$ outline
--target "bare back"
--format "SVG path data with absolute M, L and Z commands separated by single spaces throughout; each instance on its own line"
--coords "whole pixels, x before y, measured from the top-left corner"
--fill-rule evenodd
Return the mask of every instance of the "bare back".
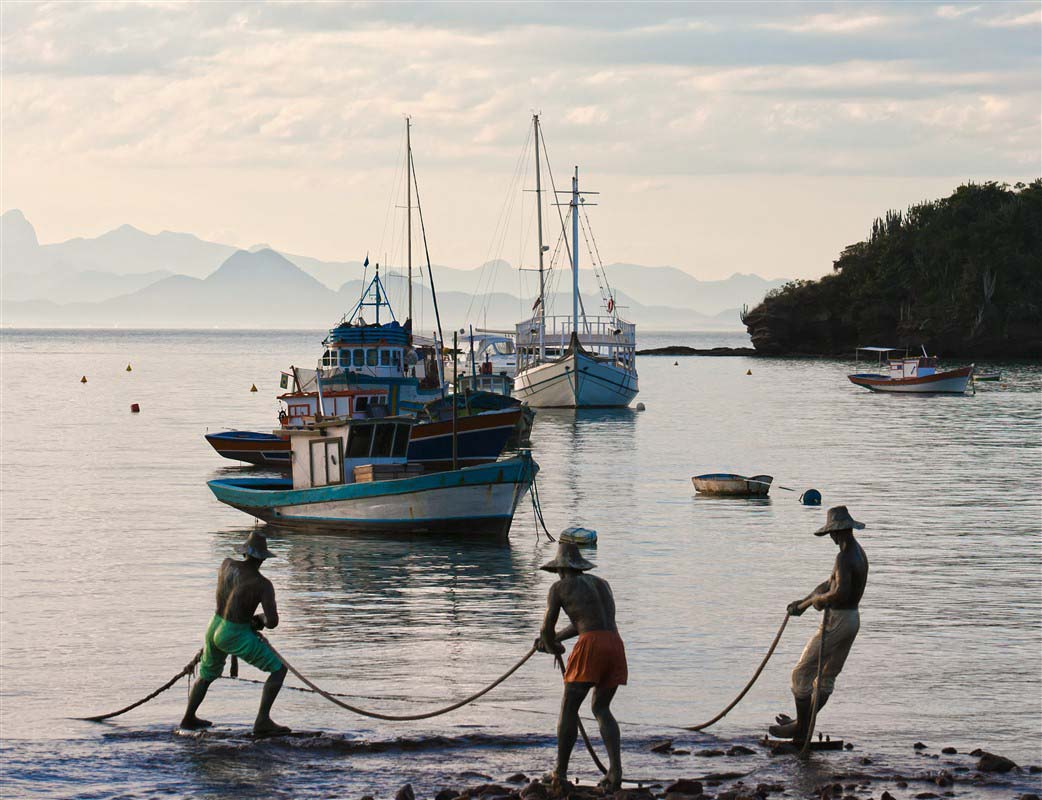
M 278 618 L 275 603 L 274 589 L 270 581 L 260 573 L 258 569 L 247 562 L 229 558 L 224 560 L 219 570 L 216 597 L 217 608 L 216 613 L 228 621 L 238 623 L 249 623 L 258 605 L 263 604 L 268 627 L 275 627 Z
M 603 630 L 617 632 L 615 617 L 616 610 L 612 591 L 609 584 L 601 578 L 584 573 L 565 576 L 552 586 L 551 593 L 551 604 L 555 598 L 579 633 Z

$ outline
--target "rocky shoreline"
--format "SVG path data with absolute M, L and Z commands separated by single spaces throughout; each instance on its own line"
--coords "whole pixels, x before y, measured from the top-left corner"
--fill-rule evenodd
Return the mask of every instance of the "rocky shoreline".
M 712 356 L 721 357 L 754 356 L 759 355 L 754 348 L 744 347 L 735 348 L 727 347 L 718 347 L 707 349 L 699 349 L 681 345 L 672 345 L 663 347 L 646 349 L 636 351 L 636 355 L 641 356 Z
M 926 745 L 918 742 L 913 745 L 916 755 L 939 761 L 944 758 L 943 767 L 906 774 L 888 769 L 865 755 L 856 760 L 861 769 L 832 769 L 825 760 L 816 760 L 817 771 L 810 782 L 794 780 L 755 781 L 751 773 L 733 772 L 711 773 L 702 777 L 654 781 L 627 780 L 621 790 L 609 792 L 595 785 L 568 783 L 559 792 L 544 778 L 532 778 L 519 771 L 499 783 L 489 782 L 458 788 L 445 786 L 432 795 L 434 800 L 603 800 L 610 797 L 614 800 L 766 800 L 777 797 L 801 797 L 819 800 L 929 800 L 986 795 L 1014 800 L 1040 800 L 1038 793 L 1024 790 L 1023 782 L 1011 779 L 1042 775 L 1041 766 L 1021 767 L 1008 758 L 979 749 L 961 756 L 953 747 L 945 747 L 937 754 L 928 754 Z M 667 755 L 679 753 L 668 740 L 651 745 L 651 752 Z M 411 784 L 405 784 L 395 794 L 395 800 L 416 800 L 417 795 Z M 791 748 L 787 751 L 774 748 L 773 755 L 793 757 Z M 743 755 L 731 748 L 726 755 Z M 742 747 L 750 756 L 755 751 Z M 375 800 L 367 795 L 360 800 Z

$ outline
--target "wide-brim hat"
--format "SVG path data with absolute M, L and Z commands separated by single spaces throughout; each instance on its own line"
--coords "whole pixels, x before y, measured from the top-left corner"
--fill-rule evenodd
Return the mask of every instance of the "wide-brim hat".
M 817 536 L 823 536 L 832 532 L 855 529 L 860 530 L 866 528 L 865 524 L 855 520 L 850 515 L 846 506 L 839 506 L 828 509 L 826 524 L 813 533 Z
M 541 566 L 540 569 L 551 572 L 555 572 L 561 569 L 571 569 L 579 571 L 587 571 L 595 568 L 594 564 L 582 557 L 577 546 L 573 543 L 559 541 L 557 553 L 554 559 Z
M 269 558 L 274 557 L 274 554 L 268 550 L 266 537 L 260 533 L 252 532 L 245 543 L 236 548 L 237 552 L 262 560 Z

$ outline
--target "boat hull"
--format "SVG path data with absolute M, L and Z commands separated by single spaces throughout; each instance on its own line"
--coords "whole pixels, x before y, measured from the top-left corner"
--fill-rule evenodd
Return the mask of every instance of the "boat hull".
M 594 358 L 581 351 L 573 351 L 557 360 L 539 364 L 524 370 L 515 377 L 514 396 L 534 408 L 571 408 L 626 407 L 637 395 L 639 390 L 636 373 L 609 362 Z
M 277 479 L 222 479 L 208 482 L 208 486 L 218 500 L 268 522 L 284 526 L 323 527 L 349 533 L 448 534 L 470 537 L 504 537 L 508 535 L 516 507 L 530 487 L 539 466 L 528 456 L 524 456 L 480 466 L 395 480 L 355 483 L 305 489 L 293 489 L 290 481 Z
M 759 475 L 748 477 L 735 474 L 725 474 L 721 473 L 695 476 L 691 479 L 695 488 L 699 493 L 720 496 L 745 497 L 762 497 L 768 495 L 773 478 L 767 475 Z
M 961 394 L 966 392 L 973 373 L 973 365 L 920 377 L 892 379 L 887 376 L 876 374 L 856 374 L 847 376 L 853 384 L 877 392 L 917 394 L 936 394 L 940 393 Z
M 524 422 L 524 409 L 517 408 L 503 411 L 460 418 L 457 422 L 457 466 L 472 466 L 489 463 L 496 460 Z M 276 435 L 245 431 L 234 431 L 206 435 L 207 440 L 222 457 L 255 465 L 289 470 L 291 465 L 289 440 Z M 413 426 L 408 451 L 408 461 L 422 463 L 427 470 L 452 469 L 452 421 L 446 420 L 440 422 L 424 423 Z
M 218 454 L 226 458 L 262 467 L 290 468 L 290 445 L 288 440 L 275 435 L 249 431 L 228 431 L 224 432 L 206 434 L 205 438 Z

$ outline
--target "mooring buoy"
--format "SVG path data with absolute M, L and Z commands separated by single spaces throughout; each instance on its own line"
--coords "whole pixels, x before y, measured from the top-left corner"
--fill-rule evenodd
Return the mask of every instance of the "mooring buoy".
M 87 379 L 85 375 L 82 377 L 81 378 L 81 384 L 83 384 L 87 383 Z
M 130 411 L 133 413 L 138 413 L 140 412 L 140 408 L 138 403 L 132 403 L 130 407 Z
M 128 364 L 125 371 L 130 372 L 132 371 L 132 368 L 130 364 L 128 362 Z
M 255 384 L 252 384 L 251 387 L 250 392 L 257 392 L 258 390 Z
M 639 412 L 642 412 L 646 410 L 646 405 L 642 402 L 638 402 L 636 405 L 635 410 Z
M 801 503 L 806 506 L 820 506 L 822 501 L 821 493 L 817 490 L 812 488 L 805 491 L 799 498 Z
M 752 374 L 752 373 L 751 369 L 748 369 L 746 373 L 747 376 L 751 376 Z
M 674 366 L 678 366 L 680 362 L 676 361 L 674 362 Z

